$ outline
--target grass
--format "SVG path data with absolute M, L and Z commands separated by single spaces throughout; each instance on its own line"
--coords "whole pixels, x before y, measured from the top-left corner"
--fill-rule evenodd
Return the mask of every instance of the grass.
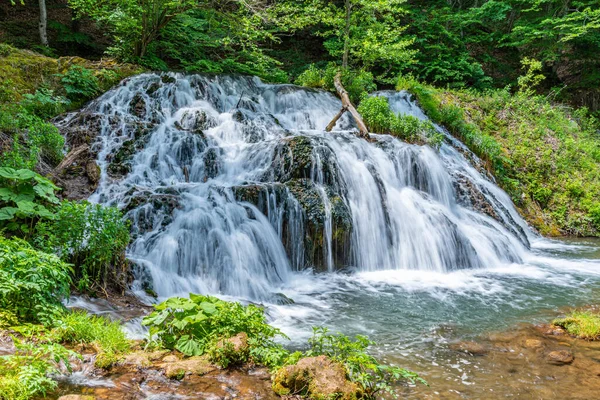
M 59 321 L 54 331 L 57 336 L 57 340 L 62 343 L 75 343 L 90 344 L 94 346 L 98 353 L 95 363 L 98 368 L 108 368 L 120 359 L 122 355 L 131 349 L 131 343 L 127 338 L 118 321 L 111 321 L 105 317 L 91 315 L 83 311 L 76 311 L 67 314 Z
M 499 184 L 510 196 L 526 220 L 543 234 L 551 236 L 568 235 L 600 237 L 600 142 L 599 123 L 584 109 L 575 110 L 560 104 L 555 104 L 545 97 L 522 93 L 510 93 L 507 89 L 490 91 L 484 93 L 467 90 L 440 89 L 421 84 L 410 78 L 402 78 L 397 86 L 399 90 L 405 89 L 414 94 L 422 107 L 432 120 L 445 126 L 452 134 L 460 139 L 486 163 L 488 170 L 494 174 Z
M 587 311 L 575 311 L 562 318 L 556 319 L 553 321 L 553 325 L 559 326 L 565 329 L 570 334 L 582 339 L 593 340 L 600 339 L 600 315 Z

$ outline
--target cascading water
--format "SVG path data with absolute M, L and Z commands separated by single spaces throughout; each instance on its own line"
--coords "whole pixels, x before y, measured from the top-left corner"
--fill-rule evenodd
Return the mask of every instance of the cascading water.
M 340 102 L 332 94 L 286 85 L 267 85 L 254 78 L 144 74 L 130 79 L 92 103 L 85 112 L 99 116 L 97 150 L 102 173 L 99 188 L 91 200 L 124 208 L 133 222 L 134 241 L 129 250 L 129 258 L 139 266 L 140 279 L 146 273 L 160 297 L 189 292 L 216 293 L 266 300 L 288 279 L 292 271 L 310 268 L 327 271 L 347 267 L 360 271 L 393 270 L 423 270 L 443 272 L 461 269 L 497 266 L 522 260 L 532 234 L 518 215 L 507 196 L 468 162 L 463 153 L 473 160 L 474 156 L 451 136 L 439 151 L 427 147 L 408 144 L 387 135 L 372 135 L 372 142 L 354 136 L 351 120 L 344 116 L 332 134 L 322 130 L 340 108 Z M 426 118 L 406 93 L 378 93 L 389 97 L 393 110 Z
M 379 358 L 420 372 L 435 390 L 455 398 L 458 389 L 468 398 L 489 398 L 490 392 L 514 397 L 514 374 L 497 381 L 496 358 L 470 358 L 449 348 L 448 344 L 527 321 L 549 321 L 560 307 L 600 302 L 600 269 L 598 243 L 565 244 L 542 239 L 529 228 L 474 154 L 440 127 L 436 127 L 446 138 L 439 150 L 405 143 L 387 135 L 372 135 L 369 141 L 356 137 L 351 119 L 344 115 L 333 133 L 322 131 L 342 105 L 332 94 L 286 85 L 267 85 L 254 78 L 145 74 L 129 79 L 59 125 L 67 134 L 97 136 L 93 149 L 101 169 L 101 181 L 91 200 L 121 207 L 132 221 L 133 242 L 127 253 L 136 266 L 137 285 L 151 284 L 160 297 L 199 292 L 260 301 L 265 304 L 270 323 L 282 329 L 299 346 L 304 345 L 313 325 L 324 325 L 351 335 L 361 333 L 381 344 L 370 348 Z M 394 112 L 427 118 L 406 92 L 377 92 L 387 97 Z M 472 384 L 490 369 L 488 384 Z M 417 390 L 406 398 L 428 398 Z M 344 270 L 352 273 L 310 273 Z

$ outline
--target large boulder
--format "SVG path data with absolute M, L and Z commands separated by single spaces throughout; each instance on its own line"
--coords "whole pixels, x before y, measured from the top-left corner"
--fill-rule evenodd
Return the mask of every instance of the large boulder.
M 310 357 L 301 359 L 297 364 L 281 368 L 275 375 L 273 379 L 273 390 L 281 396 L 299 395 L 314 399 L 322 399 L 355 400 L 362 397 L 363 393 L 362 389 L 357 384 L 352 382 L 348 379 L 344 366 L 336 362 L 325 356 L 320 356 L 316 357 Z

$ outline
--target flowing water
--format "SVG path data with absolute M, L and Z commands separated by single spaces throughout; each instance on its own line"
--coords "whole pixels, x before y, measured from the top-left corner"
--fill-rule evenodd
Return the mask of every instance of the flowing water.
M 512 325 L 520 321 L 549 318 L 562 306 L 574 306 L 600 299 L 600 259 L 596 242 L 561 243 L 541 238 L 522 220 L 506 193 L 497 187 L 476 156 L 438 126 L 446 140 L 439 149 L 405 143 L 388 135 L 372 135 L 369 141 L 356 137 L 352 121 L 345 115 L 331 134 L 322 130 L 342 106 L 332 94 L 285 85 L 267 85 L 255 78 L 144 74 L 130 79 L 89 105 L 83 113 L 96 116 L 98 162 L 102 171 L 99 188 L 90 200 L 123 208 L 133 223 L 134 240 L 127 255 L 136 264 L 138 291 L 150 287 L 162 298 L 196 292 L 265 303 L 272 323 L 282 328 L 298 346 L 311 334 L 310 325 L 326 325 L 348 334 L 367 334 L 380 344 L 373 350 L 395 362 L 407 364 L 434 380 L 436 375 L 455 385 L 468 386 L 478 366 L 460 361 L 447 348 L 448 343 Z M 394 112 L 427 118 L 406 92 L 380 92 L 375 95 L 387 96 Z M 71 115 L 62 125 L 81 124 L 81 119 Z

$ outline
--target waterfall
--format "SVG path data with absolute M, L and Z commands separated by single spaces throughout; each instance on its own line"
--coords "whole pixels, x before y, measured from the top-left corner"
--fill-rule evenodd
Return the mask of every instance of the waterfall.
M 286 85 L 272 85 L 247 77 L 164 74 L 144 74 L 126 80 L 80 112 L 95 115 L 99 122 L 86 128 L 98 135 L 93 150 L 97 153 L 102 177 L 92 201 L 121 207 L 132 222 L 133 241 L 127 255 L 136 266 L 138 280 L 150 282 L 160 297 L 193 292 L 222 294 L 269 301 L 278 287 L 292 279 L 295 271 L 311 268 L 317 271 L 350 270 L 366 271 L 403 269 L 445 272 L 458 269 L 491 267 L 522 262 L 532 234 L 504 192 L 477 165 L 477 157 L 438 126 L 447 138 L 439 150 L 407 143 L 386 135 L 372 135 L 371 142 L 356 137 L 352 121 L 345 115 L 331 134 L 323 129 L 341 107 L 340 101 L 330 93 Z M 378 93 L 387 96 L 394 111 L 427 118 L 406 93 Z M 65 125 L 81 123 L 81 119 L 71 118 Z

